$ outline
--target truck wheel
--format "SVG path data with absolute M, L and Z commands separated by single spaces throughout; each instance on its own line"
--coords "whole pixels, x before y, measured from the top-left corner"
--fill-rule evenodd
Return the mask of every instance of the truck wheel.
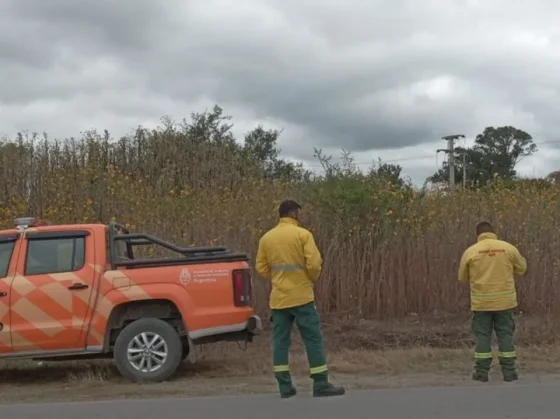
M 114 350 L 114 359 L 117 368 L 122 375 L 135 381 L 150 382 L 158 382 L 166 380 L 174 374 L 182 361 L 183 345 L 179 336 L 175 329 L 164 321 L 153 318 L 147 318 L 134 321 L 123 329 L 116 339 Z

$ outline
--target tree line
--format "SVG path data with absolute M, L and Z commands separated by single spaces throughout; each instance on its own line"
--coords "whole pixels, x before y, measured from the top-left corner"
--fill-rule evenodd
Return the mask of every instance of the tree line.
M 399 188 L 411 188 L 411 182 L 402 176 L 402 165 L 380 162 L 374 163 L 364 172 L 358 169 L 350 153 L 343 150 L 341 162 L 333 163 L 332 156 L 327 156 L 317 148 L 314 155 L 324 169 L 323 174 L 319 176 L 306 169 L 301 163 L 289 162 L 282 157 L 278 142 L 282 131 L 258 126 L 246 133 L 242 143 L 236 141 L 231 129 L 233 125 L 230 116 L 225 115 L 221 106 L 215 105 L 211 110 L 192 114 L 178 123 L 164 116 L 161 126 L 154 130 L 138 127 L 132 135 L 113 141 L 107 130 L 100 134 L 95 131 L 87 131 L 80 140 L 73 138 L 63 140 L 41 141 L 40 135 L 19 133 L 15 140 L 0 140 L 0 151 L 2 159 L 4 180 L 17 172 L 24 177 L 23 169 L 10 167 L 10 162 L 25 156 L 30 165 L 48 166 L 52 168 L 73 165 L 114 165 L 125 172 L 151 179 L 161 188 L 176 188 L 187 184 L 228 183 L 228 179 L 221 177 L 224 172 L 214 165 L 227 164 L 241 176 L 254 176 L 268 180 L 277 180 L 297 182 L 348 176 L 359 176 L 382 179 Z M 490 126 L 477 136 L 471 148 L 456 147 L 455 178 L 458 184 L 463 184 L 463 174 L 467 174 L 465 185 L 470 188 L 479 188 L 487 185 L 496 179 L 514 181 L 519 178 L 516 168 L 521 160 L 537 152 L 537 146 L 529 133 L 511 126 L 494 127 Z M 426 183 L 447 183 L 449 176 L 449 166 L 446 161 L 438 171 L 426 179 Z M 555 183 L 560 181 L 560 170 L 547 175 L 547 179 Z M 0 199 L 8 197 L 8 185 L 4 182 L 4 195 L 0 189 Z M 22 179 L 18 181 L 23 188 L 26 181 Z M 221 159 L 213 159 L 218 154 L 222 155 Z M 47 140 L 47 134 L 43 134 L 42 140 Z M 25 185 L 28 191 L 32 185 Z M 184 161 L 178 161 L 179 155 Z

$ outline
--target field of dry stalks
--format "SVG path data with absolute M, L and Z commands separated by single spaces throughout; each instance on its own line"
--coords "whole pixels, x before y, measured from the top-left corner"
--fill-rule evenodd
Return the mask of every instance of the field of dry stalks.
M 468 291 L 456 283 L 456 272 L 461 252 L 474 241 L 474 225 L 485 218 L 496 224 L 501 237 L 515 244 L 528 259 L 529 271 L 519 282 L 520 309 L 536 326 L 525 331 L 527 345 L 556 343 L 556 319 L 560 314 L 559 269 L 560 257 L 560 187 L 537 181 L 520 181 L 506 185 L 501 183 L 478 190 L 459 190 L 453 194 L 421 192 L 397 186 L 380 178 L 354 173 L 343 173 L 315 179 L 280 179 L 263 175 L 258 161 L 240 151 L 235 143 L 210 139 L 202 141 L 192 134 L 192 128 L 150 131 L 139 130 L 132 136 L 111 144 L 109 137 L 87 132 L 82 139 L 59 142 L 22 137 L 0 146 L 0 227 L 10 227 L 16 217 L 26 215 L 42 217 L 55 223 L 106 222 L 116 219 L 137 231 L 145 231 L 184 245 L 224 244 L 254 256 L 259 237 L 276 223 L 276 206 L 284 198 L 295 198 L 303 204 L 305 226 L 312 230 L 324 257 L 324 270 L 317 286 L 317 305 L 338 333 L 332 335 L 340 354 L 350 329 L 336 326 L 341 322 L 352 327 L 373 320 L 397 325 L 406 319 L 432 319 L 440 328 L 441 345 L 429 345 L 469 351 Z M 391 340 L 376 339 L 379 328 L 359 332 L 362 349 L 380 349 Z M 406 331 L 410 342 L 399 347 L 426 346 L 426 326 L 419 322 Z M 257 311 L 266 318 L 268 283 L 256 278 Z M 464 338 L 445 338 L 448 318 L 468 316 L 452 328 Z
M 456 284 L 456 271 L 461 253 L 474 239 L 474 227 L 479 220 L 488 219 L 496 224 L 500 236 L 517 245 L 529 261 L 528 275 L 519 282 L 521 309 L 529 314 L 550 315 L 560 313 L 559 273 L 560 251 L 560 187 L 544 186 L 538 182 L 519 182 L 508 187 L 497 185 L 476 191 L 459 191 L 451 196 L 440 193 L 427 194 L 395 187 L 382 180 L 352 175 L 294 182 L 261 177 L 248 159 L 238 155 L 227 146 L 209 143 L 191 144 L 172 135 L 158 137 L 154 134 L 148 138 L 140 136 L 122 140 L 112 147 L 106 139 L 92 136 L 64 144 L 49 144 L 43 141 L 11 143 L 0 148 L 2 179 L 0 186 L 0 227 L 11 226 L 15 217 L 28 214 L 45 218 L 55 223 L 106 222 L 115 219 L 127 224 L 134 230 L 142 230 L 185 245 L 224 244 L 254 256 L 259 237 L 276 222 L 276 206 L 280 200 L 290 197 L 300 201 L 304 208 L 305 225 L 312 230 L 324 255 L 324 270 L 317 289 L 318 305 L 324 313 L 342 313 L 365 317 L 394 318 L 412 314 L 420 315 L 463 312 L 468 309 L 467 289 Z M 267 283 L 257 279 L 258 311 L 266 314 Z

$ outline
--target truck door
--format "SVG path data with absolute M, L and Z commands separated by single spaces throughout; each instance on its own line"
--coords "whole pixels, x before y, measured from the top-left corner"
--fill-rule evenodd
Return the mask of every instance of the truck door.
M 26 232 L 22 245 L 21 254 L 18 263 L 18 271 L 24 274 L 14 276 L 11 287 L 10 296 L 12 347 L 15 352 L 32 351 L 51 351 L 84 349 L 85 345 L 84 327 L 96 272 L 88 262 L 95 260 L 94 236 L 90 230 L 69 230 L 65 231 Z
M 4 354 L 12 352 L 11 336 L 10 331 L 10 324 L 9 301 L 10 283 L 12 282 L 15 272 L 19 247 L 21 243 L 18 239 L 19 235 L 15 234 L 9 234 L 7 235 L 0 235 L 0 354 Z

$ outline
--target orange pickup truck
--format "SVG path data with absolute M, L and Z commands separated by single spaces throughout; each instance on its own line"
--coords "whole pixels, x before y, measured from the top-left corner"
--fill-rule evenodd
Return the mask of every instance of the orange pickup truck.
M 162 381 L 172 376 L 185 358 L 194 356 L 194 345 L 220 341 L 251 341 L 262 329 L 261 319 L 255 315 L 252 303 L 253 286 L 247 254 L 229 251 L 227 247 L 182 248 L 147 234 L 132 233 L 121 224 L 45 225 L 30 217 L 16 219 L 16 229 L 0 231 L 0 358 L 25 358 L 39 360 L 53 360 L 113 358 L 120 373 L 131 380 L 151 382 Z M 170 252 L 171 256 L 159 257 L 149 256 L 158 250 Z M 148 246 L 153 252 L 145 251 Z

